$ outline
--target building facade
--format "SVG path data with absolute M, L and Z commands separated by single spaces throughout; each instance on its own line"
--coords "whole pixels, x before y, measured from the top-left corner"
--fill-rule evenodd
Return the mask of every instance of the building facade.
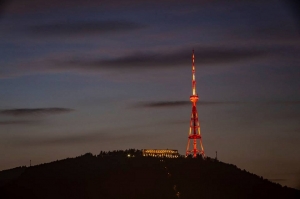
M 166 149 L 143 149 L 142 152 L 143 156 L 155 157 L 162 158 L 178 158 L 179 156 L 178 150 Z

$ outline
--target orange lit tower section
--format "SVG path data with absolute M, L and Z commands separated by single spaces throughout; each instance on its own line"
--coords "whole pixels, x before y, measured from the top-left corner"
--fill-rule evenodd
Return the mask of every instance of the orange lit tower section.
M 190 100 L 192 103 L 192 112 L 191 116 L 189 133 L 187 147 L 186 152 L 186 156 L 191 155 L 192 153 L 193 157 L 196 157 L 198 153 L 200 155 L 204 158 L 205 156 L 204 149 L 202 143 L 202 139 L 200 131 L 200 124 L 198 118 L 198 114 L 196 106 L 196 104 L 199 98 L 197 94 L 196 93 L 196 89 L 195 70 L 195 60 L 194 51 L 193 49 L 192 60 L 192 95 L 190 96 Z M 194 148 L 190 149 L 190 141 L 194 142 L 193 143 L 193 147 Z M 200 149 L 197 148 L 197 143 L 199 140 L 199 145 Z

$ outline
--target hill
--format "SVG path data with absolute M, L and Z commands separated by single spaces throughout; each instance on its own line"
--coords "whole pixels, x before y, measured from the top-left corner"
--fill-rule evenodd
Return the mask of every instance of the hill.
M 162 159 L 142 156 L 141 151 L 132 149 L 124 151 L 102 152 L 99 155 L 95 156 L 90 153 L 74 158 L 69 158 L 62 160 L 30 167 L 21 167 L 0 172 L 0 192 L 3 198 L 28 198 L 33 199 L 38 198 L 51 199 L 70 198 L 75 199 L 80 198 L 127 199 L 170 199 L 181 198 L 185 199 L 206 198 L 300 198 L 300 191 L 295 189 L 284 187 L 278 184 L 273 183 L 263 178 L 240 169 L 235 166 L 221 162 L 208 158 L 204 160 L 201 157 L 197 158 Z M 127 156 L 131 153 L 131 157 Z

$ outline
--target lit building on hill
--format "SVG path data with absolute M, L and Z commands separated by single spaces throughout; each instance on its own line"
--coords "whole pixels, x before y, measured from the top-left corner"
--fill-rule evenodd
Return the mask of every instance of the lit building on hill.
M 143 156 L 157 157 L 160 158 L 178 158 L 179 156 L 178 150 L 166 149 L 143 149 L 142 152 Z

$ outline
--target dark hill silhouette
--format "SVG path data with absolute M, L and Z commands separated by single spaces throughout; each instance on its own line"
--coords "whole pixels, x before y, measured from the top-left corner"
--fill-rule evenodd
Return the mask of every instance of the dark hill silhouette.
M 0 198 L 28 198 L 33 199 L 38 198 L 51 199 L 70 198 L 75 199 L 80 198 L 127 199 L 174 199 L 179 197 L 184 199 L 207 198 L 300 198 L 300 191 L 292 188 L 283 187 L 260 177 L 240 169 L 233 165 L 227 164 L 208 158 L 204 160 L 200 157 L 195 159 L 191 158 L 163 159 L 142 156 L 141 151 L 132 149 L 124 151 L 102 152 L 96 157 L 90 153 L 74 158 L 69 158 L 62 160 L 30 167 L 21 167 L 0 172 Z M 131 157 L 127 156 L 131 153 Z
M 7 170 L 0 172 L 0 187 L 15 179 L 16 179 L 28 168 L 25 166 L 21 167 L 19 167 Z

